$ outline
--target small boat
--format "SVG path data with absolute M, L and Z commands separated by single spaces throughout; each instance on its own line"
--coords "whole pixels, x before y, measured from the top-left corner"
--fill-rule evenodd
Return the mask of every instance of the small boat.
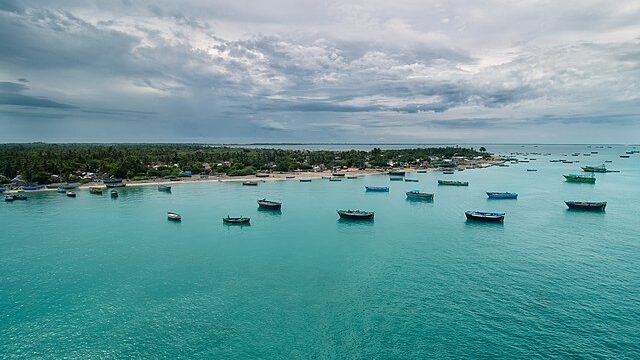
M 605 163 L 612 163 L 612 160 L 605 160 Z
M 75 198 L 76 197 L 76 193 L 72 191 L 67 191 L 66 194 L 67 197 L 70 197 Z
M 257 186 L 258 184 L 258 182 L 254 181 L 246 181 L 242 182 L 242 185 L 245 186 Z
M 390 177 L 390 181 L 403 181 L 403 178 L 401 177 Z
M 99 187 L 90 187 L 89 190 L 90 193 L 93 194 L 98 195 L 102 195 L 103 191 L 103 189 Z
M 432 201 L 435 194 L 431 193 L 423 193 L 418 190 L 412 190 L 408 192 L 406 192 L 406 195 L 407 199 L 412 200 L 419 200 Z
M 323 179 L 331 179 L 331 176 L 324 176 L 320 177 Z
M 125 184 L 121 181 L 124 181 L 120 178 L 111 178 L 103 180 L 103 182 L 107 188 L 114 188 L 121 187 L 125 187 Z
M 598 154 L 598 151 L 591 151 L 591 154 Z
M 158 185 L 158 191 L 167 192 L 171 192 L 171 186 L 167 185 Z
M 466 169 L 462 168 L 458 168 L 457 171 L 463 171 Z
M 606 168 L 604 164 L 603 165 L 597 166 L 586 166 L 582 167 L 582 169 L 584 172 L 603 173 L 609 172 Z
M 493 222 L 503 222 L 505 213 L 482 212 L 480 211 L 465 211 L 465 215 L 468 220 L 478 221 Z
M 27 196 L 19 191 L 16 193 L 12 194 L 13 198 L 13 200 L 27 200 Z
M 525 171 L 530 172 L 535 172 L 539 170 L 535 169 L 528 169 Z
M 70 190 L 78 188 L 80 185 L 80 183 L 67 183 L 59 186 L 58 188 L 64 190 Z
M 345 178 L 350 179 L 356 179 L 359 177 L 357 176 L 348 176 Z
M 173 221 L 181 221 L 181 215 L 178 214 L 173 212 L 167 212 L 167 216 L 168 220 Z
M 332 176 L 335 177 L 345 177 L 345 174 L 343 173 L 332 173 Z
M 406 182 L 419 182 L 419 180 L 418 179 L 406 178 L 403 180 Z
M 270 201 L 263 198 L 257 201 L 259 208 L 263 209 L 274 210 L 280 210 L 282 205 L 282 203 L 273 201 Z
M 517 199 L 518 195 L 517 193 L 507 192 L 486 192 L 487 196 L 491 199 Z
M 311 179 L 301 179 L 298 181 L 303 182 L 310 182 L 313 180 Z
M 583 156 L 591 156 L 591 154 L 589 153 L 584 153 Z
M 391 176 L 400 176 L 404 177 L 406 173 L 406 171 L 396 170 L 391 170 L 390 172 L 389 170 L 387 174 Z
M 531 161 L 527 160 L 520 160 L 519 162 L 525 163 L 529 163 Z
M 630 154 L 628 155 L 633 154 L 636 152 L 634 151 L 625 151 L 625 154 Z
M 296 177 L 294 176 L 285 176 L 286 179 L 293 179 Z
M 452 170 L 445 170 L 444 169 L 443 174 L 454 174 L 454 171 Z
M 500 167 L 509 167 L 509 164 L 505 163 L 501 163 L 497 165 Z
M 468 182 L 464 181 L 445 180 L 438 180 L 438 184 L 440 185 L 457 186 L 468 186 L 469 184 Z
M 562 162 L 565 164 L 571 164 L 574 162 L 572 161 L 566 161 L 566 160 Z
M 569 201 L 565 201 L 565 203 L 568 207 L 570 209 L 579 210 L 600 211 L 604 211 L 606 206 L 607 202 L 589 202 Z
M 14 195 L 5 195 L 5 197 L 4 198 L 6 202 L 11 202 L 15 200 Z
M 389 187 L 387 186 L 365 186 L 366 191 L 369 192 L 389 192 Z
M 259 178 L 266 178 L 270 177 L 270 174 L 268 173 L 256 173 L 256 175 L 255 176 Z
M 563 175 L 565 178 L 567 182 L 580 183 L 592 183 L 592 184 L 596 182 L 596 178 L 592 176 L 587 176 L 576 174 L 572 174 L 568 175 Z
M 64 194 L 68 191 L 67 190 L 61 187 L 60 187 L 56 190 L 57 193 L 61 193 Z
M 341 219 L 356 220 L 372 220 L 374 217 L 374 212 L 370 212 L 358 210 L 337 210 L 338 213 Z
M 571 156 L 578 156 L 581 154 L 579 153 L 572 153 Z
M 59 184 L 49 184 L 45 186 L 47 189 L 56 189 L 61 185 Z
M 24 191 L 25 190 L 31 191 L 34 190 L 40 190 L 45 188 L 45 186 L 43 185 L 26 185 L 22 187 Z
M 630 158 L 630 155 L 621 155 L 618 157 L 623 158 Z
M 417 170 L 417 173 L 427 173 L 427 170 L 423 169 L 419 169 L 421 170 Z
M 338 177 L 332 177 L 328 179 L 330 180 L 329 181 L 335 182 L 342 181 L 342 179 Z
M 117 191 L 115 190 L 111 190 L 110 193 L 111 198 L 117 198 L 119 195 Z
M 223 218 L 223 223 L 228 224 L 249 224 L 250 222 L 250 218 L 246 217 L 232 217 L 228 216 L 225 218 Z

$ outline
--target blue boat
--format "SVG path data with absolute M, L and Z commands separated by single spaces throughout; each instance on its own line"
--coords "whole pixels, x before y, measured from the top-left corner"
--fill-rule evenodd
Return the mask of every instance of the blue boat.
M 412 190 L 408 192 L 406 192 L 406 196 L 408 200 L 415 200 L 432 201 L 433 199 L 434 194 L 432 193 L 423 193 L 418 190 Z
M 389 192 L 389 187 L 387 186 L 365 186 L 366 191 L 369 192 Z
M 486 192 L 489 198 L 494 199 L 517 199 L 518 195 L 517 193 L 507 192 Z
M 45 186 L 43 185 L 25 185 L 24 187 L 23 185 L 23 190 L 39 190 L 44 189 Z

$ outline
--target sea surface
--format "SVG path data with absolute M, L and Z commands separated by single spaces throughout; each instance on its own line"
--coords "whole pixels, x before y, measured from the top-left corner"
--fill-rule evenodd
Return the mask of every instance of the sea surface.
M 640 154 L 621 159 L 628 146 L 512 146 L 505 148 L 486 146 L 490 152 L 552 152 L 548 155 L 520 155 L 538 159 L 508 167 L 468 170 L 450 175 L 434 172 L 407 175 L 420 182 L 390 182 L 388 176 L 375 175 L 337 182 L 321 180 L 301 184 L 298 180 L 265 182 L 254 188 L 227 182 L 174 185 L 170 195 L 150 186 L 119 189 L 121 197 L 95 196 L 82 189 L 74 200 L 58 193 L 29 194 L 29 200 L 0 204 L 0 359 L 46 358 L 87 359 L 159 358 L 259 359 L 640 359 Z M 597 174 L 597 184 L 567 184 L 561 175 L 580 172 L 580 166 L 601 164 L 612 159 L 606 166 L 620 173 Z M 466 222 L 464 210 L 505 211 L 504 225 Z M 605 213 L 568 211 L 563 200 L 608 200 Z M 339 222 L 337 209 L 375 210 L 375 222 Z M 281 214 L 257 210 L 256 200 L 263 197 L 284 202 Z M 436 193 L 432 203 L 406 201 L 404 192 L 413 189 Z M 251 226 L 224 226 L 221 219 L 228 215 L 251 216 Z M 484 191 L 516 191 L 518 200 L 488 200 Z M 437 186 L 438 178 L 470 181 L 470 187 Z M 390 193 L 365 193 L 364 185 L 389 185 Z M 166 211 L 175 211 L 183 215 L 182 223 L 167 222 Z M 573 164 L 551 163 L 551 159 L 580 160 Z M 597 155 L 572 157 L 572 151 Z

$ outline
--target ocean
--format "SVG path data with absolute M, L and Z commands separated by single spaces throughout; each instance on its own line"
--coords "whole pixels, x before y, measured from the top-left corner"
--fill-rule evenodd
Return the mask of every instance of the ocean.
M 548 145 L 486 145 L 488 151 L 506 154 L 513 152 L 539 152 L 553 155 L 527 155 L 538 160 L 502 167 L 468 170 L 449 175 L 431 171 L 425 174 L 407 174 L 420 182 L 390 182 L 387 175 L 372 175 L 334 183 L 322 179 L 303 184 L 296 180 L 262 182 L 255 188 L 233 182 L 216 182 L 174 185 L 171 194 L 160 192 L 153 186 L 118 189 L 121 197 L 97 196 L 81 189 L 75 199 L 56 193 L 29 194 L 29 201 L 0 202 L 0 358 L 68 358 L 355 359 L 536 358 L 639 359 L 640 351 L 640 153 L 621 159 L 628 146 Z M 561 175 L 580 172 L 580 166 L 602 164 L 607 159 L 607 167 L 620 173 L 596 174 L 596 184 L 568 184 Z M 504 224 L 466 222 L 464 210 L 505 211 Z M 608 201 L 606 212 L 594 213 L 567 210 L 564 200 Z M 337 209 L 375 210 L 374 222 L 340 222 Z M 283 202 L 282 213 L 258 211 L 256 200 L 263 197 Z M 405 192 L 412 189 L 435 193 L 433 203 L 406 201 Z M 511 191 L 519 193 L 518 200 L 488 200 L 485 191 Z M 221 219 L 226 216 L 251 216 L 251 226 L 225 226 Z M 469 187 L 437 186 L 437 179 L 468 180 Z M 390 186 L 390 193 L 365 193 L 364 185 Z M 180 212 L 183 222 L 167 222 L 166 211 Z M 550 163 L 551 159 L 580 160 L 575 164 Z

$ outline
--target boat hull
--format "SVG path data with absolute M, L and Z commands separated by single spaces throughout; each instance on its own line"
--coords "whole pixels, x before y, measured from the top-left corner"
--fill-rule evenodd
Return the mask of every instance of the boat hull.
M 504 192 L 506 193 L 494 192 L 487 192 L 487 196 L 491 199 L 517 199 L 518 195 L 517 193 L 512 193 Z
M 438 180 L 438 184 L 440 185 L 455 186 L 468 186 L 469 184 L 468 182 L 456 181 Z
M 281 210 L 281 208 L 282 204 L 277 202 L 263 200 L 259 200 L 258 203 L 260 209 L 273 210 Z
M 366 191 L 369 192 L 389 192 L 389 187 L 381 187 L 369 186 L 365 186 Z
M 568 208 L 573 210 L 596 211 L 604 211 L 606 207 L 607 202 L 583 202 L 569 201 L 565 201 L 565 203 L 568 207 Z
M 338 210 L 338 213 L 341 219 L 350 220 L 373 220 L 374 218 L 374 213 L 372 212 L 364 212 L 342 211 Z
M 490 222 L 503 222 L 505 213 L 492 213 L 480 212 L 468 211 L 464 213 L 467 219 L 473 221 Z
M 239 224 L 249 224 L 250 222 L 250 218 L 236 218 L 226 217 L 228 218 L 223 218 L 223 223 L 226 224 L 234 224 L 232 225 Z
M 430 193 L 409 192 L 406 192 L 406 196 L 408 200 L 433 201 L 434 194 Z

